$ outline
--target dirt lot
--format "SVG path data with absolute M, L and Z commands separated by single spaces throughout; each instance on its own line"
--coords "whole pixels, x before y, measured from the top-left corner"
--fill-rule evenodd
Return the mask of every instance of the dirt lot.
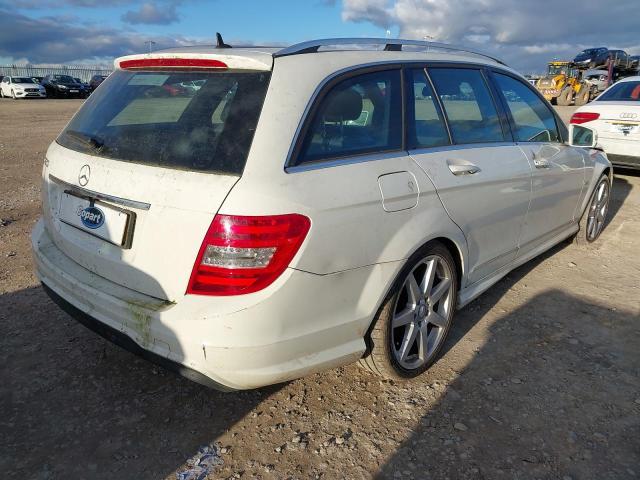
M 210 469 L 209 478 L 261 478 L 578 479 L 628 479 L 640 477 L 640 240 L 640 176 L 626 172 L 616 174 L 610 223 L 596 245 L 587 248 L 562 245 L 517 270 L 459 313 L 441 359 L 419 382 L 409 385 L 384 382 L 353 365 L 258 391 L 222 394 L 192 383 L 156 367 L 108 343 L 61 312 L 40 289 L 31 267 L 28 237 L 39 211 L 39 178 L 43 153 L 81 102 L 68 100 L 20 101 L 0 100 L 0 455 L 2 478 L 39 479 L 140 479 L 175 478 L 202 445 L 213 444 L 223 463 Z

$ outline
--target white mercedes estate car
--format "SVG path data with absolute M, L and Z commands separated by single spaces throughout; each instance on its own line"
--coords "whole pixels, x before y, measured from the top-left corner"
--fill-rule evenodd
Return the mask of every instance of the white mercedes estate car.
M 42 176 L 43 216 L 31 234 L 37 273 L 47 293 L 67 312 L 109 340 L 204 384 L 228 390 L 260 387 L 357 361 L 375 373 L 395 379 L 413 379 L 435 362 L 457 311 L 513 269 L 570 236 L 593 242 L 604 228 L 613 172 L 592 131 L 579 125 L 567 129 L 550 106 L 523 77 L 496 59 L 450 45 L 391 39 L 329 39 L 276 48 L 188 47 L 116 59 L 114 72 L 86 102 L 47 151 Z
M 629 168 L 640 169 L 640 76 L 634 76 L 625 78 L 612 85 L 594 101 L 576 110 L 570 121 L 571 124 L 587 126 L 597 132 L 598 142 L 614 165 Z

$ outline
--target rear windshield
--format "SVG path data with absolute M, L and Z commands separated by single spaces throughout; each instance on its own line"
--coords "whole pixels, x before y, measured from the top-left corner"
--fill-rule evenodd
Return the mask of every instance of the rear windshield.
M 270 72 L 233 72 L 215 73 L 196 71 L 174 72 L 136 72 L 119 70 L 109 76 L 84 104 L 57 140 L 60 145 L 84 153 L 124 161 L 170 168 L 240 175 L 243 170 L 265 96 L 270 76 Z
M 621 82 L 615 85 L 598 97 L 597 101 L 633 101 L 640 102 L 640 81 L 630 81 L 626 82 Z

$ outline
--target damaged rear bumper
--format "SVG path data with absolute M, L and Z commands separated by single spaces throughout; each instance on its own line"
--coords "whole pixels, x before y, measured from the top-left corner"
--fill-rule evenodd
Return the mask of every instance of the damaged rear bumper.
M 149 296 L 110 281 L 88 270 L 65 255 L 53 242 L 42 220 L 35 227 L 32 234 L 32 248 L 37 275 L 54 301 L 79 321 L 109 340 L 145 358 L 175 371 L 192 380 L 220 390 L 244 390 L 282 382 L 357 361 L 365 351 L 364 335 L 376 311 L 381 288 L 380 278 L 384 276 L 391 282 L 399 265 L 381 264 L 329 275 L 316 275 L 288 268 L 278 280 L 264 291 L 232 298 L 185 295 L 173 302 Z
M 143 348 L 125 334 L 87 314 L 74 306 L 55 292 L 44 283 L 42 283 L 43 288 L 50 298 L 63 310 L 81 324 L 108 340 L 126 350 L 166 369 L 175 372 L 184 377 L 190 380 L 208 387 L 227 392 L 235 390 L 219 383 L 201 373 L 153 352 Z

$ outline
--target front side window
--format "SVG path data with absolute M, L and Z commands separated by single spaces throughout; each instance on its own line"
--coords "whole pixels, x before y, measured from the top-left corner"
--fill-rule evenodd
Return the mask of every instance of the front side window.
M 399 150 L 402 145 L 402 102 L 400 70 L 390 70 L 364 74 L 353 77 L 336 84 L 322 99 L 316 109 L 305 135 L 296 164 L 369 153 Z
M 448 145 L 450 141 L 443 117 L 437 104 L 435 95 L 423 69 L 409 70 L 409 80 L 408 89 L 409 93 L 408 106 L 408 149 L 425 148 Z
M 554 115 L 547 105 L 525 84 L 509 76 L 501 74 L 494 74 L 497 84 L 505 99 L 515 126 L 514 136 L 518 142 L 560 142 Z
M 458 144 L 504 142 L 505 138 L 497 111 L 486 83 L 480 70 L 456 68 L 434 68 L 428 70 L 445 111 L 454 143 Z

